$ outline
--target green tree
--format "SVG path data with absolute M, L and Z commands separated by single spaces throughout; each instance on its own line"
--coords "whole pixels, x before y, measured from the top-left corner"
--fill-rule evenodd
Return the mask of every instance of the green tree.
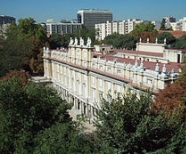
M 179 38 L 176 39 L 175 48 L 182 48 L 180 49 L 186 48 L 186 34 L 185 34 Z
M 166 25 L 166 22 L 164 18 L 163 18 L 161 23 L 160 30 L 166 30 L 165 23 Z
M 135 36 L 137 34 L 143 32 L 155 32 L 156 34 L 157 30 L 155 29 L 155 25 L 152 23 L 150 22 L 146 23 L 142 22 L 138 24 L 137 24 L 131 33 L 131 34 Z
M 34 20 L 31 18 L 27 18 L 23 19 L 20 19 L 16 25 L 15 23 L 11 24 L 7 31 L 6 36 L 7 36 L 6 40 L 5 40 L 1 42 L 3 47 L 2 51 L 0 51 L 1 52 L 3 52 L 2 57 L 0 57 L 4 60 L 1 62 L 2 68 L 2 70 L 0 70 L 1 74 L 3 75 L 10 70 L 17 69 L 21 69 L 21 68 L 31 72 L 32 73 L 43 73 L 42 62 L 43 64 L 42 59 L 40 55 L 42 54 L 42 50 L 41 50 L 45 43 L 47 39 L 46 38 L 46 32 L 43 27 L 39 24 L 36 24 Z M 35 61 L 37 65 L 37 66 L 33 67 L 33 61 Z
M 117 38 L 121 35 L 117 33 L 112 33 L 114 34 L 109 35 L 104 38 L 103 43 L 113 45 L 115 48 L 117 46 L 116 41 L 117 43 Z
M 50 48 L 52 49 L 61 48 L 62 47 L 67 48 L 68 46 L 68 42 L 65 36 L 60 34 L 52 34 L 49 39 Z
M 132 35 L 128 34 L 124 35 L 116 33 L 114 33 L 114 34 L 106 36 L 104 40 L 102 41 L 106 44 L 109 44 L 116 48 L 125 48 L 130 50 L 135 48 L 136 46 L 136 40 Z
M 96 44 L 95 43 L 95 33 L 96 33 L 95 29 L 90 29 L 90 30 L 83 28 L 81 29 L 77 29 L 75 33 L 75 37 L 78 39 L 80 39 L 81 36 L 85 41 L 86 44 L 86 42 L 88 37 L 90 37 L 92 42 L 92 45 Z
M 127 34 L 125 35 L 123 35 L 121 39 L 122 41 L 122 48 L 127 48 L 125 49 L 131 50 L 136 48 L 136 41 L 135 37 L 131 36 L 133 35 Z
M 167 32 L 163 32 L 157 35 L 158 43 L 164 43 L 164 39 L 166 39 L 166 43 L 168 47 L 174 47 L 176 42 L 176 39 L 171 33 Z
M 18 78 L 12 78 L 8 80 L 4 80 L 0 81 L 0 129 L 0 153 L 32 153 L 35 149 L 39 148 L 37 144 L 38 140 L 42 140 L 42 138 L 38 138 L 40 134 L 50 129 L 52 132 L 54 126 L 57 129 L 61 128 L 63 135 L 66 136 L 64 144 L 65 144 L 69 141 L 68 137 L 74 130 L 74 123 L 71 119 L 67 111 L 67 110 L 71 108 L 70 104 L 66 103 L 66 101 L 62 100 L 55 90 L 41 85 L 37 85 L 32 83 L 27 84 L 23 86 Z
M 154 110 L 154 105 L 151 99 L 151 95 L 147 94 L 141 95 L 140 98 L 133 94 L 128 94 L 122 98 L 119 94 L 116 99 L 112 99 L 110 102 L 103 100 L 101 107 L 98 111 L 97 115 L 97 119 L 95 122 L 96 128 L 97 126 L 96 132 L 98 140 L 98 147 L 101 149 L 109 149 L 116 153 L 164 153 L 167 151 L 174 152 L 170 150 L 170 141 L 175 135 L 180 125 L 180 121 L 176 119 L 176 116 L 165 116 L 161 110 L 157 111 Z
M 156 33 L 157 35 L 157 30 L 155 29 L 155 25 L 150 22 L 146 23 L 142 23 L 144 22 L 140 23 L 136 25 L 131 33 L 136 39 L 137 40 L 139 40 L 141 37 L 142 41 L 142 42 L 146 42 L 147 38 L 149 38 L 149 42 L 153 42 L 155 41 Z

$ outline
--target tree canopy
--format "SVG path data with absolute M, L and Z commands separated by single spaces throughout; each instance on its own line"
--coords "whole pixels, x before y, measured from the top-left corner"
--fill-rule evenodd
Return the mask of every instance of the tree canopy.
M 106 36 L 103 42 L 106 44 L 109 44 L 116 48 L 124 48 L 130 50 L 134 49 L 136 46 L 136 41 L 134 37 L 129 34 L 124 35 L 115 33 L 114 34 Z
M 165 27 L 166 22 L 164 18 L 163 18 L 161 23 L 160 30 L 166 30 L 166 25 Z
M 186 46 L 186 34 L 185 34 L 179 38 L 176 39 L 175 48 L 182 48 L 183 49 L 184 48 L 185 50 Z
M 150 22 L 146 23 L 142 22 L 138 24 L 137 24 L 131 33 L 132 35 L 136 35 L 137 33 L 146 32 L 157 32 L 156 28 L 155 30 L 155 25 L 152 23 Z
M 68 135 L 74 128 L 73 123 L 66 109 L 70 109 L 70 105 L 60 98 L 56 91 L 50 88 L 30 83 L 23 86 L 18 78 L 12 78 L 8 80 L 1 80 L 0 83 L 0 128 L 1 126 L 0 133 L 0 153 L 25 153 L 27 150 L 27 153 L 33 153 L 34 147 L 37 147 L 35 139 L 38 143 L 38 137 L 41 133 L 47 129 L 54 127 L 54 125 L 60 125 L 61 130 L 65 129 L 64 135 Z
M 103 100 L 100 110 L 98 110 L 97 118 L 95 122 L 96 128 L 96 135 L 98 139 L 98 146 L 101 150 L 106 151 L 108 150 L 113 152 L 110 153 L 170 153 L 174 153 L 178 151 L 182 151 L 184 149 L 178 149 L 181 147 L 183 148 L 186 144 L 186 139 L 184 139 L 182 144 L 177 148 L 178 144 L 180 144 L 180 140 L 176 136 L 179 134 L 183 140 L 184 136 L 180 134 L 183 130 L 184 132 L 185 125 L 180 122 L 180 117 L 173 114 L 166 116 L 162 110 L 155 111 L 154 104 L 151 99 L 151 95 L 141 95 L 140 98 L 135 95 L 137 94 L 129 94 L 122 97 L 120 95 L 115 99 L 110 102 Z M 108 151 L 104 153 L 109 153 Z M 182 129 L 179 127 L 182 126 Z
M 2 68 L 0 71 L 0 76 L 2 76 L 6 74 L 9 70 L 18 69 L 18 70 L 22 68 L 23 69 L 27 71 L 30 71 L 30 73 L 43 73 L 42 49 L 47 39 L 46 36 L 46 32 L 43 27 L 39 24 L 35 23 L 34 19 L 30 18 L 26 18 L 24 19 L 20 19 L 17 24 L 14 23 L 10 25 L 10 26 L 7 31 L 6 35 L 6 39 L 1 41 L 2 48 L 1 48 L 0 52 L 1 56 L 0 59 Z
M 86 43 L 88 37 L 90 37 L 92 42 L 92 45 L 94 45 L 96 40 L 95 41 L 95 36 L 96 30 L 94 29 L 90 29 L 90 30 L 83 28 L 81 29 L 77 29 L 74 36 L 79 39 L 80 39 L 80 37 L 84 38 Z
M 67 48 L 68 46 L 69 39 L 68 41 L 65 36 L 60 34 L 52 34 L 49 39 L 50 48 L 52 49 L 61 48 L 62 47 Z
M 172 30 L 172 27 L 168 28 L 166 26 L 166 20 L 163 18 L 161 23 L 160 30 Z
M 138 41 L 141 37 L 143 43 L 144 42 L 146 43 L 147 41 L 147 37 L 149 40 L 149 42 L 153 42 L 154 44 L 157 32 L 156 28 L 155 30 L 155 25 L 152 23 L 150 22 L 146 23 L 142 22 L 138 24 L 137 24 L 131 33 L 134 37 L 135 35 L 135 37 Z
M 158 43 L 164 43 L 164 39 L 166 39 L 166 43 L 170 49 L 171 46 L 172 47 L 176 46 L 175 45 L 176 39 L 171 33 L 167 32 L 163 32 L 157 35 Z
M 16 74 L 15 72 L 11 72 L 7 78 L 3 78 L 3 80 L 0 80 L 0 153 L 5 153 L 9 154 L 13 153 L 17 154 L 24 153 L 63 153 L 67 154 L 86 153 L 94 153 L 94 137 L 90 134 L 84 134 L 79 127 L 79 122 L 72 121 L 71 117 L 68 113 L 68 110 L 71 109 L 71 105 L 61 98 L 57 91 L 49 87 L 45 87 L 44 85 L 31 83 L 31 82 L 23 84 L 23 81 L 19 78 L 15 77 L 9 78 L 12 74 Z M 17 72 L 20 77 L 21 72 Z M 21 78 L 24 79 L 25 77 Z

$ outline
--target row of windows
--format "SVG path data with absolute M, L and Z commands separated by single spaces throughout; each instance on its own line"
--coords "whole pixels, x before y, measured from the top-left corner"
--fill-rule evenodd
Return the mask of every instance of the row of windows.
M 82 26 L 80 25 L 48 25 L 46 26 L 47 32 L 58 33 L 60 34 L 65 33 L 69 33 L 67 32 L 71 33 L 75 33 L 78 28 L 82 28 Z

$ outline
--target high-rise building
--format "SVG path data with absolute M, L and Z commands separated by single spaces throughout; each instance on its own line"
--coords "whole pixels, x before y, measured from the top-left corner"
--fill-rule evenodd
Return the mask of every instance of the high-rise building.
M 165 26 L 167 29 L 172 27 L 172 24 L 170 23 L 175 23 L 176 22 L 176 18 L 172 17 L 173 16 L 170 16 L 162 18 L 165 19 Z
M 181 26 L 180 25 L 180 29 L 183 31 L 186 31 L 186 18 L 185 16 L 182 20 L 181 18 L 179 22 Z
M 0 25 L 6 24 L 15 23 L 16 21 L 17 20 L 13 17 L 8 16 L 0 15 Z
M 138 24 L 144 21 L 137 19 L 127 19 L 129 20 L 120 21 L 116 21 L 110 22 L 108 21 L 104 23 L 101 23 L 95 24 L 95 29 L 97 33 L 96 34 L 96 39 L 99 40 L 104 40 L 105 37 L 114 33 L 123 34 L 127 34 L 131 32 L 135 27 Z
M 77 13 L 77 19 L 78 23 L 82 23 L 83 24 L 85 28 L 90 29 L 94 28 L 95 26 L 95 24 L 102 23 L 106 23 L 107 21 L 112 22 L 112 17 L 113 17 L 111 12 L 108 10 L 103 10 L 87 9 L 82 9 L 84 10 L 79 10 Z
M 7 29 L 11 23 L 15 23 L 16 21 L 17 20 L 13 17 L 8 16 L 0 15 L 0 37 L 2 38 L 6 38 L 5 34 Z

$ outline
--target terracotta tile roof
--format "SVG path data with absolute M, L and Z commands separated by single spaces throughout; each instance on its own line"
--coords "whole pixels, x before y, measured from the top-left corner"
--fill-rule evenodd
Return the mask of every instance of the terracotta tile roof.
M 174 37 L 178 38 L 184 35 L 185 33 L 186 35 L 186 32 L 184 31 L 172 31 L 168 30 L 170 31 L 166 30 L 168 31 L 164 30 L 166 31 L 160 30 L 158 32 L 159 34 L 165 32 L 171 33 Z
M 129 54 L 137 55 L 146 56 L 152 56 L 159 57 L 163 57 L 163 53 L 151 52 L 140 51 L 132 50 L 128 50 L 116 49 L 112 49 L 113 51 L 117 53 L 121 53 L 126 54 L 124 53 Z
M 122 63 L 134 65 L 136 60 L 135 59 L 125 58 L 119 57 L 112 55 L 106 54 L 94 53 L 94 57 L 96 58 L 100 57 L 100 59 L 104 59 L 108 61 L 115 61 L 113 60 L 117 59 L 117 62 Z M 171 62 L 169 63 L 165 63 L 167 72 L 171 72 L 172 70 L 173 68 L 175 72 L 180 72 L 180 71 L 183 67 L 186 64 L 181 63 Z M 152 56 L 153 54 L 156 55 L 154 54 L 161 56 L 161 54 L 159 53 L 143 52 L 129 50 L 125 50 L 115 49 L 113 50 L 117 52 L 121 52 L 126 53 L 124 52 L 136 53 L 138 52 L 145 55 L 149 55 L 148 54 Z M 143 61 L 144 67 L 145 69 L 154 70 L 155 70 L 156 62 L 146 61 L 147 60 Z M 86 68 L 83 66 L 78 65 L 70 63 L 66 61 L 62 61 L 62 59 L 61 61 L 67 63 L 76 67 L 80 67 L 84 69 Z M 158 62 L 160 70 L 160 73 L 162 70 L 162 66 L 163 68 L 164 63 Z M 59 50 L 61 49 L 57 50 L 58 51 L 63 52 L 67 52 L 67 50 Z M 138 66 L 140 65 L 141 61 L 139 60 L 137 60 L 138 62 Z M 59 59 L 54 59 L 59 61 L 60 61 Z M 45 58 L 47 57 L 42 57 Z
M 134 59 L 124 58 L 108 55 L 100 55 L 100 54 L 96 56 L 100 56 L 101 59 L 104 59 L 108 61 L 115 61 L 113 60 L 117 59 L 117 62 L 128 64 L 134 65 L 136 60 Z M 171 62 L 169 63 L 165 63 L 167 72 L 171 72 L 172 70 L 173 68 L 175 72 L 180 72 L 180 68 L 181 70 L 185 64 L 179 63 Z M 144 61 L 143 60 L 144 68 L 151 70 L 155 70 L 156 62 Z M 162 70 L 162 66 L 163 68 L 164 63 L 158 62 L 160 70 L 161 72 Z M 137 60 L 138 64 L 138 66 L 140 65 L 141 61 L 139 60 Z

